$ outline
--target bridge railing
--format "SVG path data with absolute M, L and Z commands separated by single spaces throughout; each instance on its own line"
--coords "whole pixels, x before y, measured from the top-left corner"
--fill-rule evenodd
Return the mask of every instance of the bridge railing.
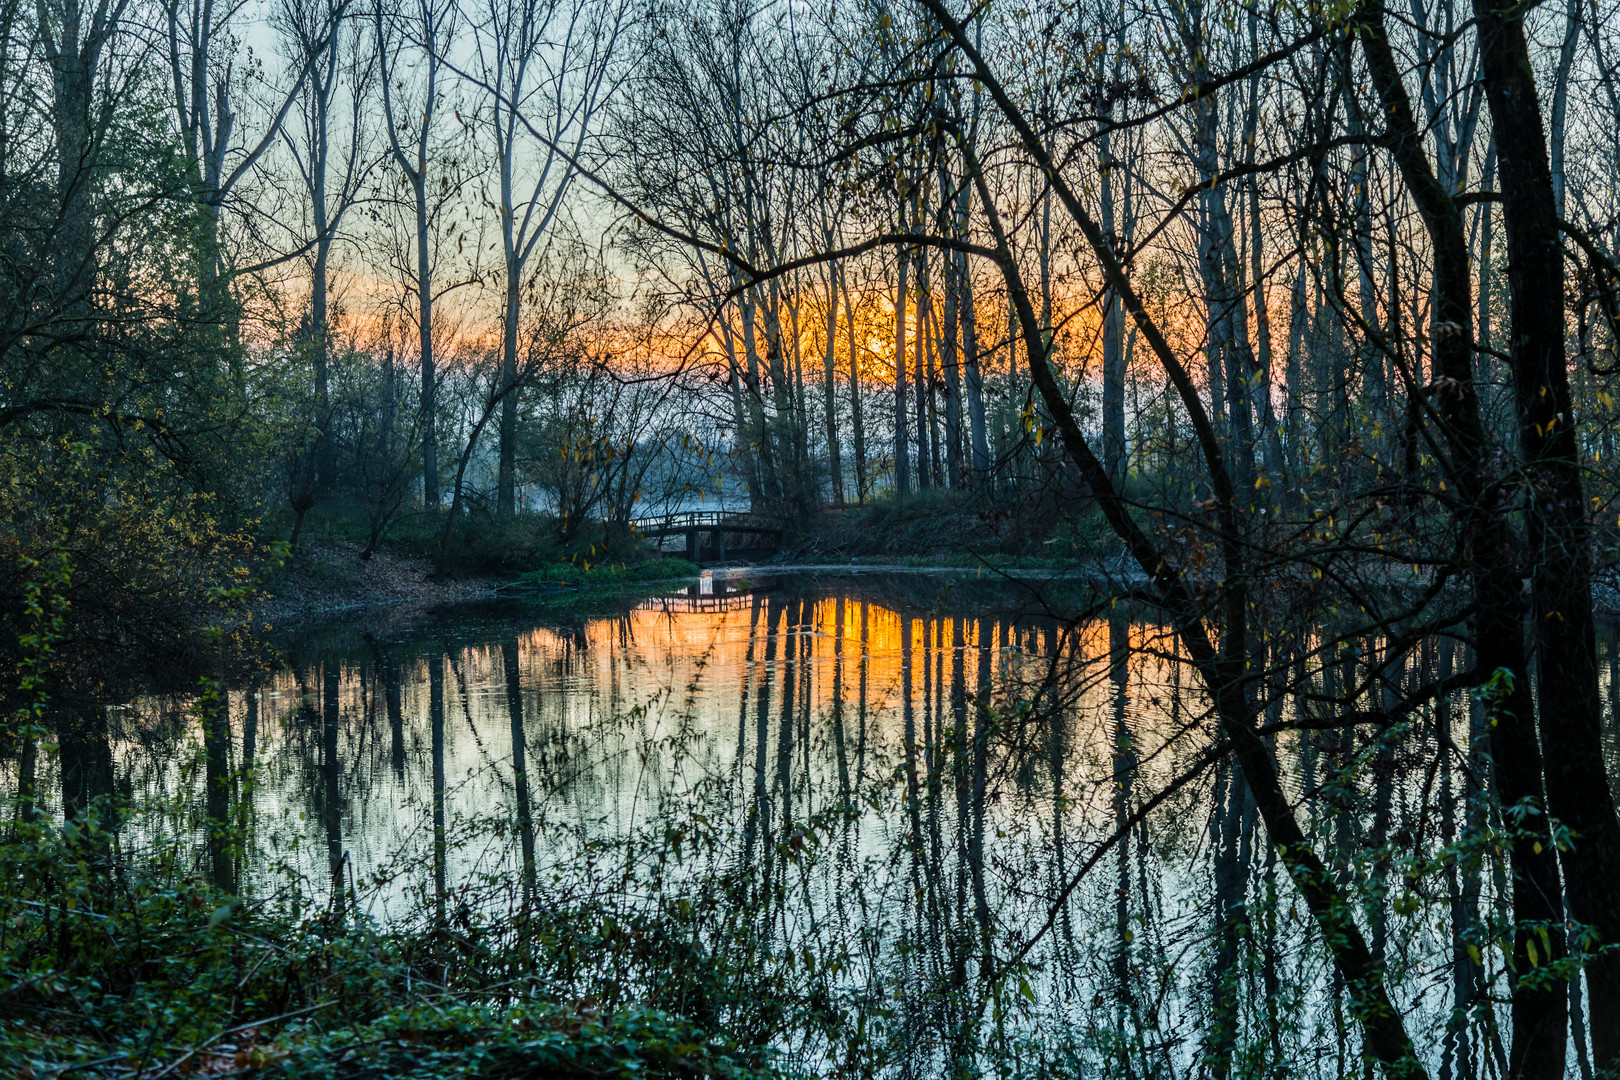
M 755 602 L 754 594 L 749 592 L 711 596 L 692 596 L 677 594 L 650 598 L 637 606 L 637 610 L 648 611 L 665 611 L 673 613 L 716 613 L 741 609 Z
M 784 523 L 779 520 L 745 512 L 721 511 L 690 511 L 671 514 L 632 519 L 630 525 L 637 534 L 647 536 L 666 535 L 692 529 L 698 530 L 719 528 L 740 532 L 753 531 L 779 533 L 784 532 Z

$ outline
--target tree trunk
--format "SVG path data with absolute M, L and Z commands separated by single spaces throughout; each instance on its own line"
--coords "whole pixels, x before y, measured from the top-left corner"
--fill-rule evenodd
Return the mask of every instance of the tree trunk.
M 895 373 L 894 396 L 894 481 L 896 495 L 902 499 L 910 494 L 910 480 L 908 458 L 907 412 L 909 407 L 907 381 L 906 318 L 909 252 L 901 248 L 897 253 L 898 264 L 895 306 L 895 346 L 894 359 Z
M 938 459 L 932 395 L 935 366 L 933 339 L 933 311 L 925 251 L 920 246 L 916 252 L 917 295 L 915 324 L 916 402 L 918 435 L 917 444 L 917 475 L 919 490 L 925 490 L 936 486 Z
M 958 328 L 959 324 L 958 301 L 959 284 L 956 259 L 948 252 L 944 260 L 945 287 L 943 301 L 943 332 L 941 344 L 941 354 L 946 400 L 944 432 L 944 459 L 947 485 L 954 490 L 963 487 L 962 435 L 962 382 Z
M 742 335 L 747 366 L 748 400 L 752 425 L 750 441 L 760 463 L 760 490 L 768 504 L 778 504 L 781 497 L 780 479 L 775 468 L 776 457 L 772 448 L 772 435 L 764 407 L 755 319 L 756 305 L 752 290 L 748 290 L 739 306 L 742 323 Z
M 1590 548 L 1565 348 L 1564 257 L 1544 130 L 1519 8 L 1508 17 L 1486 0 L 1475 0 L 1482 73 L 1496 137 L 1507 245 L 1512 334 L 1509 352 L 1517 404 L 1520 449 L 1532 489 L 1526 514 L 1531 548 L 1533 622 L 1538 639 L 1537 695 L 1547 767 L 1548 810 L 1575 834 L 1574 848 L 1563 860 L 1570 914 L 1593 928 L 1604 947 L 1620 943 L 1620 827 L 1605 767 L 1590 578 Z M 1593 956 L 1586 970 L 1596 1068 L 1620 1067 L 1620 953 L 1608 951 Z
M 1310 304 L 1311 290 L 1306 266 L 1301 264 L 1296 271 L 1291 293 L 1290 321 L 1286 370 L 1287 383 L 1284 422 L 1284 433 L 1287 461 L 1291 467 L 1298 467 L 1305 438 L 1301 414 L 1304 406 L 1303 361 L 1309 346 L 1312 315 Z
M 1549 792 L 1543 789 L 1541 747 L 1537 742 L 1523 635 L 1523 602 L 1515 578 L 1503 507 L 1491 481 L 1488 448 L 1473 381 L 1470 276 L 1461 208 L 1430 167 L 1381 17 L 1367 10 L 1361 28 L 1364 54 L 1388 124 L 1398 137 L 1393 144 L 1397 166 L 1423 217 L 1434 249 L 1434 367 L 1455 389 L 1436 398 L 1446 437 L 1456 462 L 1451 475 L 1459 488 L 1476 610 L 1474 626 L 1478 667 L 1484 672 L 1506 674 L 1491 685 L 1491 746 L 1498 788 L 1504 806 L 1530 805 L 1533 813 L 1517 824 L 1510 847 L 1513 860 L 1514 969 L 1563 956 L 1559 872 L 1545 814 Z M 1536 984 L 1520 978 L 1513 982 L 1513 1032 L 1509 1068 L 1511 1075 L 1558 1080 L 1563 1075 L 1567 997 L 1561 983 L 1549 979 Z
M 515 513 L 515 466 L 518 394 L 516 390 L 519 304 L 521 268 L 514 253 L 509 250 L 507 256 L 507 271 L 500 378 L 504 394 L 500 407 L 498 435 L 497 521 L 510 523 Z M 511 213 L 509 208 L 503 216 L 503 222 L 509 226 Z
M 323 215 L 318 213 L 317 224 L 323 237 L 318 243 L 312 272 L 309 341 L 314 372 L 315 488 L 324 495 L 330 495 L 336 484 L 336 446 L 331 431 L 333 411 L 330 396 L 328 313 L 327 309 L 329 240 L 325 238 L 326 226 Z M 320 207 L 324 207 L 323 167 L 317 175 L 315 190 Z
M 1127 471 L 1127 451 L 1125 429 L 1125 332 L 1123 307 L 1113 289 L 1105 288 L 1103 293 L 1102 336 L 1101 408 L 1103 462 L 1112 482 L 1122 490 Z M 1105 131 L 1099 142 L 1099 174 L 1101 223 L 1104 231 L 1117 250 L 1120 246 L 1116 211 L 1113 173 L 1116 167 L 1111 151 L 1111 135 Z
M 837 264 L 828 267 L 828 284 L 826 304 L 826 329 L 823 394 L 829 471 L 831 479 L 832 497 L 835 506 L 842 506 L 845 501 L 840 444 L 837 421 L 836 396 L 836 359 L 835 350 L 837 323 Z
M 1342 974 L 1360 1015 L 1367 1054 L 1382 1064 L 1393 1080 L 1424 1075 L 1400 1013 L 1387 994 L 1382 967 L 1374 959 L 1341 891 L 1332 881 L 1299 824 L 1270 749 L 1254 729 L 1244 687 L 1247 604 L 1240 587 L 1230 584 L 1224 606 L 1231 615 L 1222 627 L 1218 651 L 1204 617 L 1156 546 L 1134 521 L 1086 441 L 1051 370 L 1042 340 L 1034 330 L 1035 317 L 993 200 L 969 148 L 963 147 L 995 245 L 995 258 L 1022 323 L 1031 376 L 1057 426 L 1066 450 L 1096 497 L 1107 521 L 1157 588 L 1176 621 L 1178 636 L 1201 674 L 1273 846 L 1321 932 L 1337 971 Z M 1216 487 L 1218 503 L 1235 497 L 1230 478 L 1220 473 L 1220 453 L 1189 377 L 1133 293 L 1101 230 L 1067 187 L 1060 190 L 1066 207 L 1113 286 L 1118 288 L 1199 429 L 1198 439 Z M 1056 173 L 1034 132 L 939 0 L 923 0 L 923 4 L 973 62 L 980 81 L 990 88 L 1005 118 L 1013 125 L 1024 148 L 1050 176 Z M 1228 573 L 1242 579 L 1241 553 L 1228 544 L 1223 552 Z
M 965 254 L 958 254 L 958 314 L 961 325 L 964 376 L 971 448 L 972 484 L 985 494 L 989 492 L 991 463 L 983 396 L 983 384 L 979 354 L 973 289 Z
M 436 378 L 432 331 L 433 284 L 429 240 L 428 199 L 423 174 L 419 171 L 413 180 L 416 208 L 417 287 L 420 369 L 420 405 L 422 432 L 423 505 L 430 513 L 440 509 L 436 429 Z
M 1581 27 L 1581 0 L 1566 0 L 1565 23 L 1555 75 L 1549 121 L 1549 161 L 1555 214 L 1561 219 L 1565 217 L 1566 187 L 1565 152 L 1568 92 L 1570 79 Z
M 847 273 L 840 267 L 840 281 L 844 300 L 846 331 L 849 355 L 849 385 L 855 459 L 857 501 L 863 504 L 868 493 L 869 483 L 862 393 L 859 374 L 859 355 L 856 338 L 854 309 L 847 279 Z

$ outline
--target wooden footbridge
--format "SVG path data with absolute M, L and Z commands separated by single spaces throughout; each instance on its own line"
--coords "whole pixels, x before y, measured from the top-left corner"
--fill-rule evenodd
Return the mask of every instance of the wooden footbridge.
M 729 557 L 762 557 L 776 554 L 786 532 L 786 523 L 781 520 L 745 512 L 719 511 L 692 511 L 637 519 L 630 522 L 635 535 L 649 542 L 660 551 L 684 551 L 684 557 L 695 563 L 725 563 Z M 683 548 L 667 548 L 666 544 L 676 537 L 683 541 Z
M 667 614 L 686 613 L 720 613 L 743 609 L 757 602 L 760 594 L 753 589 L 715 594 L 706 594 L 698 591 L 698 586 L 693 586 L 682 592 L 651 597 L 638 605 L 638 610 L 663 612 Z

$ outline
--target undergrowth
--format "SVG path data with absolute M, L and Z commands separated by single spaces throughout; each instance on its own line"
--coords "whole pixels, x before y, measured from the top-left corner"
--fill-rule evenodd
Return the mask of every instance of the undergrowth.
M 556 521 L 548 515 L 520 510 L 510 521 L 498 521 L 491 513 L 479 511 L 464 513 L 453 528 L 449 562 L 450 571 L 459 576 L 509 576 L 559 563 L 634 562 L 647 556 L 644 546 L 622 530 L 594 520 L 575 530 L 566 541 L 560 537 Z M 418 510 L 402 513 L 390 521 L 379 542 L 382 549 L 434 562 L 438 558 L 445 518 L 443 514 Z M 337 497 L 310 510 L 301 535 L 317 542 L 324 540 L 364 547 L 371 532 L 363 507 Z M 278 519 L 268 522 L 272 535 L 285 535 L 291 523 Z
M 519 580 L 538 585 L 573 586 L 598 586 L 670 581 L 697 577 L 700 571 L 697 565 L 681 558 L 655 557 L 638 563 L 613 562 L 594 565 L 587 562 L 565 562 L 548 564 L 521 575 Z
M 769 1057 L 650 1004 L 571 995 L 554 982 L 557 965 L 602 930 L 600 919 L 590 918 L 588 928 L 534 908 L 484 918 L 463 907 L 451 917 L 390 929 L 317 905 L 293 884 L 257 897 L 234 896 L 197 873 L 194 850 L 176 836 L 132 850 L 128 839 L 137 832 L 105 803 L 60 825 L 41 817 L 19 822 L 0 848 L 0 1070 L 13 1077 L 144 1077 L 224 1073 L 303 1077 L 764 1077 L 773 1071 Z

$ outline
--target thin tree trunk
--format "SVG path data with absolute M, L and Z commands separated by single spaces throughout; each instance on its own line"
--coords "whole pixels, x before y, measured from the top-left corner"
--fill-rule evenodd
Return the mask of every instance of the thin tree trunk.
M 1581 27 L 1581 0 L 1566 0 L 1565 23 L 1554 80 L 1549 121 L 1549 163 L 1555 214 L 1561 219 L 1565 217 L 1566 187 L 1565 155 L 1567 112 L 1569 84 Z
M 835 353 L 838 303 L 837 284 L 838 267 L 835 263 L 828 268 L 828 284 L 826 304 L 826 330 L 823 391 L 828 460 L 834 506 L 842 506 L 845 501 L 840 442 L 837 423 L 836 392 L 836 358 Z
M 497 521 L 510 523 L 515 513 L 515 467 L 518 394 L 516 390 L 520 275 L 521 268 L 514 253 L 509 249 L 506 260 L 507 268 L 501 361 L 499 378 L 506 391 L 501 401 L 498 429 Z M 508 206 L 503 214 L 503 225 L 510 230 L 511 211 Z
M 436 421 L 436 378 L 432 322 L 433 294 L 432 267 L 428 244 L 429 226 L 427 196 L 424 179 L 420 171 L 413 180 L 416 208 L 417 287 L 420 370 L 420 406 L 422 430 L 423 505 L 430 513 L 440 508 L 438 475 Z
M 918 433 L 918 485 L 921 490 L 937 486 L 939 460 L 933 400 L 933 386 L 935 373 L 933 304 L 925 251 L 920 246 L 917 250 L 917 280 L 918 286 L 916 328 L 917 346 L 916 350 L 917 376 L 916 392 Z
M 324 160 L 316 167 L 314 191 L 317 210 L 317 223 L 322 239 L 318 241 L 312 270 L 310 322 L 308 329 L 310 350 L 314 370 L 315 478 L 316 491 L 329 495 L 336 486 L 336 444 L 331 430 L 333 413 L 330 396 L 328 309 L 328 264 L 330 245 L 324 211 L 325 203 Z
M 869 490 L 869 482 L 862 393 L 859 372 L 859 353 L 856 339 L 855 314 L 847 278 L 847 272 L 840 266 L 840 282 L 844 299 L 846 331 L 849 359 L 849 386 L 858 502 L 864 504 Z
M 1102 338 L 1102 446 L 1104 466 L 1116 487 L 1122 487 L 1127 473 L 1127 451 L 1125 429 L 1125 332 L 1123 307 L 1113 289 L 1106 287 L 1103 293 Z M 1105 131 L 1099 142 L 1099 179 L 1101 224 L 1105 233 L 1117 249 L 1122 246 L 1116 216 L 1114 174 L 1117 165 L 1111 152 L 1111 133 Z
M 962 385 L 959 337 L 958 289 L 957 263 L 951 253 L 947 253 L 943 265 L 945 277 L 941 355 L 946 400 L 944 434 L 944 461 L 948 488 L 959 489 L 963 486 L 962 433 Z
M 1291 293 L 1290 319 L 1286 374 L 1287 381 L 1284 423 L 1286 454 L 1290 467 L 1297 468 L 1301 460 L 1301 449 L 1305 440 L 1301 414 L 1304 408 L 1303 361 L 1309 346 L 1312 317 L 1310 306 L 1311 289 L 1308 270 L 1301 264 L 1296 271 Z
M 781 494 L 771 442 L 772 436 L 764 409 L 759 359 L 757 347 L 753 290 L 749 290 L 740 305 L 744 349 L 747 365 L 748 399 L 753 429 L 750 433 L 754 451 L 760 460 L 761 490 L 768 504 L 778 503 Z
M 961 330 L 964 376 L 971 448 L 972 484 L 983 493 L 988 493 L 991 486 L 991 462 L 986 421 L 973 289 L 965 254 L 960 254 L 958 274 L 959 289 L 958 308 Z
M 897 254 L 898 267 L 895 306 L 895 350 L 894 355 L 895 373 L 894 396 L 894 482 L 896 495 L 903 498 L 910 494 L 910 479 L 908 459 L 909 439 L 907 430 L 908 394 L 907 379 L 906 320 L 909 253 L 902 248 Z

